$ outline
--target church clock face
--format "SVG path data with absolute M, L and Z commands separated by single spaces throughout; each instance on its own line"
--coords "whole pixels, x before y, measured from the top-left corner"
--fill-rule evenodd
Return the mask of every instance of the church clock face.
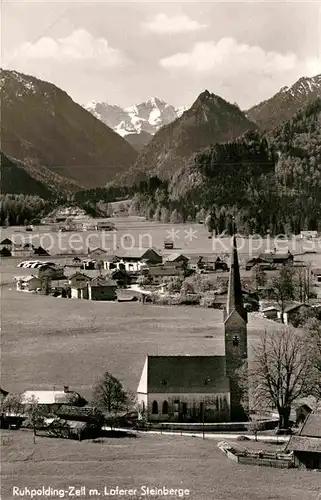
M 234 334 L 232 341 L 233 347 L 238 347 L 240 342 L 239 336 L 235 335 Z

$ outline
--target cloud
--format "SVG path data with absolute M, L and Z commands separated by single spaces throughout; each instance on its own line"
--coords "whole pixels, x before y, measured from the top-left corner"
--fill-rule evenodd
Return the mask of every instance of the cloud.
M 49 37 L 43 37 L 34 42 L 28 42 L 23 44 L 11 54 L 6 54 L 4 58 L 6 66 L 20 61 L 41 60 L 53 60 L 62 63 L 70 63 L 79 62 L 89 65 L 94 65 L 107 68 L 125 65 L 126 59 L 122 53 L 118 50 L 109 46 L 108 41 L 104 38 L 95 38 L 87 31 L 83 29 L 74 30 L 68 37 L 54 39 Z
M 294 53 L 283 54 L 276 52 L 267 52 L 259 46 L 251 46 L 246 44 L 238 43 L 234 38 L 223 38 L 217 42 L 211 41 L 196 43 L 190 52 L 178 53 L 160 60 L 160 65 L 165 68 L 171 70 L 177 69 L 202 73 L 219 73 L 230 74 L 257 73 L 271 75 L 275 73 L 291 71 L 302 64 Z M 321 61 L 316 59 L 310 59 L 305 62 L 307 68 L 321 69 Z
M 222 38 L 218 42 L 210 41 L 196 43 L 189 52 L 176 53 L 159 61 L 160 66 L 166 69 L 172 76 L 180 79 L 188 76 L 190 86 L 204 88 L 206 87 L 228 99 L 239 102 L 240 106 L 247 106 L 264 99 L 268 98 L 285 85 L 291 85 L 299 78 L 303 76 L 314 76 L 321 72 L 321 59 L 311 57 L 303 60 L 293 53 L 283 53 L 265 50 L 258 46 L 239 43 L 234 38 Z
M 170 34 L 174 34 L 198 31 L 207 27 L 206 25 L 201 24 L 185 15 L 176 16 L 170 17 L 166 14 L 160 13 L 154 17 L 154 19 L 148 22 L 144 23 L 144 27 L 148 30 L 154 33 L 161 35 Z

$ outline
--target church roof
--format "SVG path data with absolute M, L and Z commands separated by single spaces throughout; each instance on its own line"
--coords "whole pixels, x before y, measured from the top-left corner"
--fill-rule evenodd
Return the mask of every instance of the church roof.
M 229 392 L 229 381 L 225 374 L 225 356 L 199 356 L 179 355 L 177 356 L 147 356 L 138 390 L 138 392 L 147 393 L 173 393 L 177 394 L 186 392 L 191 393 L 200 393 Z

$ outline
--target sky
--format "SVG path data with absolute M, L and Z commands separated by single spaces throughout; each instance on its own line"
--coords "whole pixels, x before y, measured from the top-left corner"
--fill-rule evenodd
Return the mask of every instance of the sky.
M 201 92 L 206 89 L 246 109 L 276 93 L 281 87 L 292 84 L 302 76 L 314 76 L 321 73 L 321 1 L 268 2 L 263 0 L 244 2 L 237 1 L 177 2 L 130 2 L 32 1 L 1 0 L 1 67 L 23 72 L 53 83 L 63 89 L 78 103 L 85 104 L 92 100 L 103 101 L 124 107 L 139 103 L 155 95 L 176 106 L 190 106 Z

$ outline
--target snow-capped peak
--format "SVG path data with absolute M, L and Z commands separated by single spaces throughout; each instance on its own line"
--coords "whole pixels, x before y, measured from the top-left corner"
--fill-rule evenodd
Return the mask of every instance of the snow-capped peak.
M 185 108 L 177 108 L 167 103 L 162 99 L 158 97 L 149 97 L 146 101 L 125 108 L 115 105 L 111 105 L 105 102 L 91 101 L 84 107 L 107 125 L 112 128 L 123 137 L 129 134 L 145 132 L 149 134 L 153 135 L 163 126 L 170 123 L 180 116 L 185 110 Z
M 287 88 L 287 92 L 289 92 L 292 97 L 297 97 L 302 98 L 307 95 L 312 93 L 321 91 L 321 74 L 314 77 L 302 77 L 294 84 L 289 88 Z

